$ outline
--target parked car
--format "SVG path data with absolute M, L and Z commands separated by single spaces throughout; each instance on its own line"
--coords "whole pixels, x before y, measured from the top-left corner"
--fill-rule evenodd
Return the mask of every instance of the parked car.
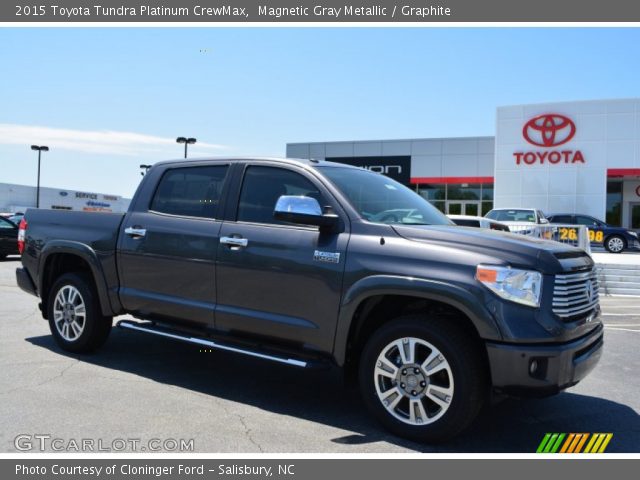
M 501 223 L 491 219 L 483 217 L 472 216 L 462 215 L 447 215 L 455 224 L 459 226 L 463 226 L 489 229 L 508 232 L 510 231 L 509 227 Z
M 0 259 L 4 259 L 8 255 L 15 255 L 19 254 L 18 247 L 18 226 L 9 220 L 3 217 L 0 217 Z
M 138 320 L 122 320 L 117 325 L 122 328 L 302 368 L 336 365 L 345 369 L 346 382 L 359 384 L 366 407 L 383 425 L 396 434 L 420 441 L 441 441 L 460 433 L 477 415 L 491 391 L 549 396 L 576 384 L 594 368 L 602 352 L 603 334 L 594 262 L 585 252 L 559 243 L 468 228 L 453 228 L 451 221 L 417 193 L 383 175 L 337 163 L 316 160 L 246 159 L 238 160 L 185 160 L 155 164 L 143 178 L 126 214 L 29 209 L 21 226 L 22 267 L 16 270 L 18 286 L 40 298 L 41 310 L 59 347 L 71 352 L 92 352 L 107 340 L 114 316 L 129 313 Z M 409 223 L 374 220 L 399 209 L 413 212 Z M 251 382 L 243 381 L 243 389 L 253 389 Z
M 488 212 L 485 217 L 499 222 L 509 227 L 510 231 L 515 233 L 542 238 L 552 239 L 552 232 L 545 227 L 550 223 L 543 213 L 539 209 L 516 208 L 496 208 Z
M 592 216 L 581 214 L 553 214 L 548 216 L 549 221 L 554 224 L 577 225 L 585 225 L 589 230 L 589 239 L 592 245 L 602 246 L 608 251 L 612 253 L 620 253 L 626 250 L 640 250 L 640 242 L 637 233 L 622 227 L 612 226 Z

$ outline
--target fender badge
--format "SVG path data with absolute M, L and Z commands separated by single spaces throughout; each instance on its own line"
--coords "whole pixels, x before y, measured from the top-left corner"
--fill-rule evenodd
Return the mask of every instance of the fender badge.
M 313 260 L 321 262 L 333 263 L 337 264 L 340 260 L 340 253 L 327 252 L 316 250 L 314 252 Z

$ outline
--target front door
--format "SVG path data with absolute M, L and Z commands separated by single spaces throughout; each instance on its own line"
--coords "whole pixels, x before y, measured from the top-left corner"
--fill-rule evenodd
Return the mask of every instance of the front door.
M 142 318 L 177 321 L 198 327 L 213 327 L 215 304 L 215 257 L 218 245 L 218 235 L 222 223 L 218 218 L 218 206 L 228 168 L 227 164 L 170 168 L 163 174 L 150 205 L 143 207 L 136 205 L 133 211 L 126 216 L 123 222 L 119 248 L 120 297 L 124 308 Z
M 216 328 L 250 335 L 289 341 L 299 346 L 304 345 L 324 351 L 331 351 L 339 308 L 348 232 L 336 233 L 321 233 L 318 228 L 281 222 L 274 218 L 273 213 L 277 199 L 282 195 L 298 195 L 314 197 L 323 206 L 331 205 L 335 211 L 339 208 L 320 183 L 302 169 L 271 166 L 249 165 L 245 170 L 234 221 L 225 221 L 222 226 L 216 266 L 217 291 Z

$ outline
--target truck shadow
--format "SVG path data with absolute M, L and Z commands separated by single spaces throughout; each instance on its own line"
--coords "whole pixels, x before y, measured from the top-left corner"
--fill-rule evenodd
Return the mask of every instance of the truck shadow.
M 545 399 L 506 399 L 499 403 L 485 408 L 471 428 L 461 436 L 444 444 L 426 445 L 407 441 L 386 433 L 364 410 L 356 390 L 347 387 L 338 369 L 307 371 L 224 352 L 205 352 L 194 346 L 134 332 L 124 332 L 114 327 L 109 340 L 99 352 L 93 355 L 72 355 L 60 350 L 50 335 L 25 339 L 34 345 L 87 363 L 124 372 L 210 396 L 254 406 L 269 412 L 300 418 L 353 432 L 348 435 L 332 439 L 333 443 L 345 445 L 363 445 L 375 442 L 385 442 L 419 452 L 514 452 L 533 453 L 546 432 L 611 432 L 615 435 L 606 452 L 636 452 L 640 449 L 637 440 L 640 429 L 640 416 L 630 407 L 609 400 L 567 392 Z

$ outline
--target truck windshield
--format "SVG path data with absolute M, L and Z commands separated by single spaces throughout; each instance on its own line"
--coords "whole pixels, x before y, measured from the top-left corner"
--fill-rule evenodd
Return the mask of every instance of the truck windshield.
M 348 199 L 352 205 L 364 219 L 373 222 L 389 224 L 428 225 L 454 225 L 449 219 L 426 200 L 413 191 L 392 179 L 381 174 L 371 172 L 363 169 L 332 167 L 323 166 L 318 168 Z

